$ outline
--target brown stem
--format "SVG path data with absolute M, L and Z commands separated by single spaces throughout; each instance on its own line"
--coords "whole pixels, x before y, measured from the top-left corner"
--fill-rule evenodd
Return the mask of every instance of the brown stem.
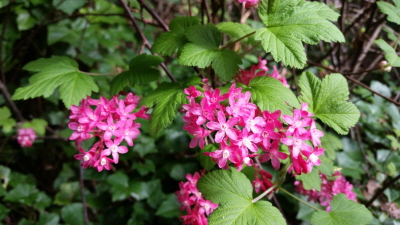
M 136 20 L 126 3 L 125 0 L 120 0 L 120 1 L 122 4 L 131 21 L 132 22 L 135 29 L 139 34 L 143 42 L 143 44 L 151 53 L 151 46 L 149 43 L 149 42 L 140 28 Z M 170 72 L 167 68 L 164 63 L 161 63 L 160 65 L 170 79 L 175 82 L 177 81 Z
M 160 25 L 164 30 L 165 31 L 169 31 L 169 29 L 165 22 L 159 17 L 157 13 L 156 13 L 142 0 L 138 0 L 139 4 L 149 12 L 152 16 Z M 124 9 L 126 4 L 125 2 Z
M 389 182 L 385 184 L 382 188 L 378 190 L 375 194 L 365 205 L 367 207 L 369 207 L 383 192 L 397 181 L 400 179 L 400 175 L 398 175 Z
M 22 115 L 17 106 L 16 106 L 14 101 L 12 100 L 7 88 L 6 87 L 0 80 L 0 89 L 11 108 L 16 115 L 19 121 L 24 121 L 24 119 Z

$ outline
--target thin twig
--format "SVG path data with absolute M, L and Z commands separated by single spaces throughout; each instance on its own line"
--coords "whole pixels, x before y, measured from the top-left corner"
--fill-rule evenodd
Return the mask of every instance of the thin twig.
M 89 222 L 87 208 L 86 200 L 84 188 L 84 183 L 83 179 L 84 173 L 83 168 L 80 164 L 79 169 L 79 182 L 81 191 L 81 195 L 83 207 L 83 211 L 84 217 L 85 225 L 89 225 Z
M 4 96 L 7 102 L 10 106 L 13 111 L 16 115 L 19 121 L 24 121 L 24 119 L 21 113 L 18 108 L 15 104 L 15 103 L 12 99 L 9 92 L 8 91 L 7 87 L 0 81 L 0 89 Z
M 169 29 L 165 22 L 159 17 L 157 13 L 156 13 L 142 0 L 138 0 L 139 4 L 149 12 L 152 16 L 160 25 L 164 30 L 165 31 L 169 31 Z M 124 5 L 124 9 L 126 4 L 126 2 Z
M 274 190 L 276 186 L 274 185 L 268 189 L 262 193 L 262 194 L 258 196 L 254 199 L 253 198 L 252 203 L 254 203 L 258 201 L 264 197 L 269 193 Z
M 369 207 L 383 192 L 392 185 L 400 179 L 400 175 L 398 175 L 389 182 L 386 184 L 374 194 L 374 196 L 364 205 L 367 207 Z
M 151 46 L 149 43 L 149 42 L 140 28 L 136 20 L 126 3 L 125 0 L 120 0 L 131 21 L 132 22 L 135 29 L 139 34 L 143 42 L 143 44 L 151 53 Z M 167 68 L 164 63 L 161 63 L 160 65 L 170 79 L 175 82 L 177 81 L 170 72 Z

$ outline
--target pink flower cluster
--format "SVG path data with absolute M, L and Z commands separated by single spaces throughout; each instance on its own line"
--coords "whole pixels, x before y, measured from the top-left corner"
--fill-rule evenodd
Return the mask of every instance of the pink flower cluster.
M 21 147 L 31 147 L 33 143 L 37 137 L 36 132 L 32 129 L 34 128 L 19 128 L 18 131 L 17 140 Z
M 301 109 L 295 109 L 293 117 L 285 115 L 282 117 L 289 126 L 283 127 L 282 123 L 279 119 L 282 113 L 279 110 L 272 113 L 268 111 L 262 111 L 254 104 L 250 102 L 251 92 L 242 93 L 242 88 L 237 88 L 234 83 L 227 94 L 221 94 L 219 89 L 204 91 L 204 95 L 193 86 L 185 90 L 191 103 L 183 105 L 185 113 L 183 119 L 186 123 L 183 128 L 194 136 L 189 146 L 193 148 L 198 144 L 202 149 L 208 138 L 220 144 L 220 148 L 213 152 L 203 153 L 206 155 L 212 157 L 212 160 L 217 163 L 220 168 L 227 169 L 229 160 L 240 171 L 244 163 L 249 166 L 253 165 L 253 158 L 259 156 L 258 151 L 259 147 L 265 153 L 260 156 L 260 162 L 265 162 L 271 160 L 273 168 L 277 170 L 280 168 L 280 161 L 286 159 L 289 155 L 279 151 L 279 146 L 281 142 L 289 146 L 290 157 L 293 163 L 289 169 L 297 174 L 310 172 L 313 166 L 321 163 L 318 157 L 323 153 L 324 149 L 317 146 L 320 145 L 320 138 L 324 134 L 315 128 L 315 124 L 311 113 L 307 112 L 307 104 L 304 102 Z M 314 145 L 314 149 L 305 142 L 310 139 Z M 198 104 L 196 101 L 199 97 L 203 97 Z M 229 105 L 222 104 L 226 99 Z
M 218 207 L 218 204 L 213 203 L 210 201 L 204 199 L 201 192 L 197 188 L 197 183 L 199 179 L 205 174 L 201 171 L 200 173 L 196 172 L 193 176 L 189 174 L 186 175 L 187 182 L 182 182 L 182 180 L 179 184 L 180 190 L 175 193 L 178 198 L 179 203 L 181 203 L 180 211 L 186 210 L 188 214 L 181 216 L 182 221 L 183 219 L 183 224 L 198 225 L 208 225 L 207 217 Z
M 266 60 L 261 60 L 260 56 L 258 59 L 260 64 L 256 65 L 252 65 L 250 69 L 250 71 L 248 71 L 241 69 L 240 70 L 238 74 L 235 78 L 236 81 L 243 84 L 248 85 L 250 81 L 256 77 L 265 76 L 267 76 L 272 77 L 281 81 L 284 86 L 289 88 L 289 86 L 285 77 L 279 74 L 278 70 L 277 70 L 276 66 L 273 66 L 273 70 L 272 74 L 268 74 L 269 68 L 266 66 L 267 62 Z
M 80 106 L 71 106 L 70 122 L 67 126 L 74 131 L 69 140 L 75 140 L 76 145 L 81 153 L 74 156 L 77 160 L 82 160 L 82 165 L 84 168 L 91 167 L 97 168 L 99 172 L 104 169 L 111 170 L 111 163 L 117 164 L 119 160 L 119 154 L 123 154 L 128 151 L 128 147 L 120 145 L 123 140 L 130 146 L 134 145 L 133 140 L 137 138 L 141 124 L 134 122 L 139 117 L 149 120 L 149 115 L 146 113 L 148 109 L 144 107 L 140 108 L 135 114 L 133 111 L 139 103 L 139 98 L 130 92 L 125 99 L 119 99 L 118 95 L 113 96 L 111 100 L 101 97 L 99 100 L 90 98 L 83 99 Z M 99 137 L 100 140 L 96 142 L 88 152 L 84 151 L 81 147 L 81 142 L 93 137 Z M 112 156 L 112 159 L 107 156 Z
M 333 179 L 331 179 L 325 175 L 321 173 L 320 174 L 322 181 L 321 188 L 321 192 L 314 189 L 310 190 L 305 190 L 301 181 L 295 181 L 295 190 L 301 194 L 309 197 L 308 201 L 312 200 L 317 203 L 318 201 L 322 206 L 326 207 L 326 211 L 330 211 L 330 204 L 334 196 L 340 193 L 345 194 L 349 200 L 356 201 L 356 194 L 352 191 L 353 185 L 351 185 L 339 171 L 335 171 L 333 175 Z
M 268 189 L 273 186 L 272 179 L 272 175 L 266 171 L 262 169 L 261 169 L 257 166 L 253 166 L 255 170 L 255 179 L 256 180 L 252 181 L 252 185 L 255 190 L 256 194 L 257 193 L 261 190 L 263 192 L 264 192 Z M 272 191 L 271 193 L 273 193 Z
M 248 8 L 253 7 L 258 5 L 259 1 L 260 0 L 238 0 L 239 3 L 245 3 L 245 8 Z

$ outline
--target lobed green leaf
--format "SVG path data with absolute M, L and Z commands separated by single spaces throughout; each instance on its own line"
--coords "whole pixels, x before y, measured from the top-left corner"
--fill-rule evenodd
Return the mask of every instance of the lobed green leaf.
M 378 1 L 377 4 L 380 11 L 388 16 L 387 19 L 387 20 L 397 24 L 400 25 L 400 0 L 393 0 L 394 4 L 393 6 L 392 4 L 382 1 Z
M 385 53 L 385 58 L 389 63 L 391 66 L 396 67 L 400 67 L 400 58 L 397 54 L 396 50 L 385 41 L 383 39 L 379 39 L 374 41 Z
M 350 127 L 354 126 L 360 116 L 360 112 L 354 104 L 347 102 L 349 93 L 348 90 L 348 85 L 345 78 L 340 74 L 331 74 L 325 77 L 321 82 L 310 72 L 304 72 L 299 79 L 299 85 L 301 89 L 301 95 L 298 100 L 308 103 L 309 107 L 309 111 L 313 113 L 318 118 L 323 122 L 334 129 L 338 134 L 347 134 Z
M 372 220 L 372 215 L 368 209 L 364 205 L 360 204 L 348 199 L 344 194 L 339 194 L 333 197 L 331 204 L 331 212 L 322 211 L 322 210 L 316 212 L 312 215 L 311 222 L 312 225 L 325 225 L 329 224 L 342 225 L 353 225 L 355 224 L 360 225 L 369 224 Z
M 310 2 L 302 0 L 264 0 L 259 3 L 258 13 L 266 27 L 258 30 L 255 35 L 255 39 L 261 41 L 265 51 L 270 52 L 276 61 L 281 61 L 286 65 L 298 68 L 303 68 L 306 62 L 306 56 L 302 42 L 309 44 L 316 44 L 321 40 L 329 42 L 330 41 L 344 42 L 344 37 L 340 30 L 330 21 L 335 21 L 339 15 L 324 4 L 316 2 Z
M 300 104 L 296 97 L 291 90 L 285 87 L 280 81 L 276 79 L 271 77 L 264 76 L 262 77 L 257 77 L 250 81 L 249 86 L 243 89 L 243 91 L 251 91 L 251 98 L 252 102 L 256 104 L 261 110 L 267 110 L 271 112 L 278 110 L 281 110 L 283 114 L 289 115 L 292 114 L 292 107 L 300 108 Z
M 51 58 L 43 58 L 29 63 L 23 67 L 23 69 L 32 72 L 38 72 L 29 79 L 30 83 L 28 86 L 17 89 L 12 98 L 14 100 L 18 100 L 32 98 L 41 96 L 48 97 L 54 92 L 56 88 L 60 87 L 60 97 L 67 108 L 68 108 L 72 105 L 78 105 L 80 101 L 88 95 L 90 95 L 92 91 L 96 92 L 98 91 L 98 87 L 91 76 L 86 75 L 78 70 L 78 64 L 73 60 L 67 57 L 61 56 L 54 56 Z

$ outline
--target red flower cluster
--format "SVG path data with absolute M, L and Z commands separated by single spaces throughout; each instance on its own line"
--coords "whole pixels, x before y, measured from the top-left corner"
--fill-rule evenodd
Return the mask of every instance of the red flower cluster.
M 117 95 L 113 96 L 111 100 L 101 97 L 99 100 L 88 97 L 88 99 L 83 99 L 80 106 L 71 106 L 71 113 L 70 117 L 71 121 L 67 126 L 74 131 L 69 140 L 75 140 L 76 145 L 81 153 L 74 156 L 78 160 L 82 160 L 82 164 L 83 168 L 94 167 L 100 172 L 104 169 L 111 170 L 111 163 L 118 163 L 119 159 L 119 154 L 123 154 L 127 152 L 129 148 L 120 145 L 124 139 L 129 146 L 134 146 L 133 140 L 137 138 L 141 124 L 135 122 L 136 118 L 140 117 L 145 119 L 149 119 L 149 115 L 145 113 L 148 109 L 144 107 L 140 108 L 138 112 L 134 113 L 133 112 L 139 102 L 139 98 L 130 92 L 125 99 L 119 99 Z M 81 142 L 92 137 L 98 137 L 101 139 L 94 144 L 92 148 L 87 152 L 81 148 Z M 111 155 L 112 159 L 107 157 Z
M 330 204 L 334 196 L 340 193 L 342 193 L 346 195 L 348 199 L 356 201 L 356 194 L 352 191 L 353 185 L 351 185 L 339 171 L 335 171 L 333 175 L 333 179 L 329 179 L 325 174 L 319 173 L 322 180 L 321 191 L 318 191 L 314 189 L 310 190 L 305 190 L 301 181 L 295 181 L 295 190 L 301 194 L 307 196 L 309 196 L 308 201 L 312 200 L 317 203 L 318 201 L 321 205 L 326 207 L 326 211 L 330 211 Z
M 182 204 L 180 208 L 181 212 L 182 211 L 186 210 L 188 214 L 181 216 L 182 221 L 183 219 L 183 224 L 198 225 L 207 225 L 208 223 L 207 217 L 218 207 L 218 204 L 213 203 L 209 200 L 205 200 L 202 195 L 197 188 L 197 183 L 199 179 L 205 174 L 201 170 L 200 173 L 196 172 L 192 177 L 191 173 L 186 175 L 187 182 L 180 182 L 179 184 L 180 190 L 175 193 L 178 198 L 178 202 Z

